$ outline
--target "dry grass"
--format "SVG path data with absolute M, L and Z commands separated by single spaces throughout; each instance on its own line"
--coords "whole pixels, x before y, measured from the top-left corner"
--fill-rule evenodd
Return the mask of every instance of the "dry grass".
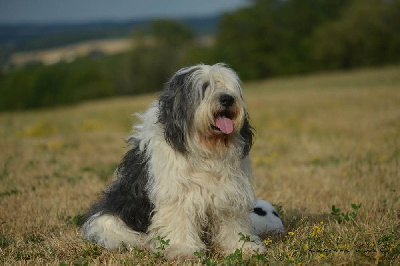
M 257 130 L 257 138 L 252 154 L 257 196 L 277 204 L 289 233 L 267 237 L 268 251 L 266 255 L 255 257 L 250 261 L 242 260 L 239 253 L 223 259 L 214 254 L 199 255 L 199 261 L 205 264 L 222 263 L 254 263 L 350 264 L 400 264 L 400 67 L 344 72 L 245 84 L 245 95 L 253 123 Z M 82 240 L 76 222 L 107 183 L 127 147 L 123 141 L 136 118 L 129 116 L 135 112 L 144 110 L 156 95 L 91 102 L 71 107 L 31 112 L 0 114 L 0 264 L 71 264 L 100 263 L 115 264 L 126 263 L 157 264 L 166 262 L 161 256 L 142 251 L 108 251 Z M 331 211 L 332 204 L 340 209 L 339 215 L 349 215 L 349 219 L 339 224 Z M 359 210 L 350 204 L 361 204 Z

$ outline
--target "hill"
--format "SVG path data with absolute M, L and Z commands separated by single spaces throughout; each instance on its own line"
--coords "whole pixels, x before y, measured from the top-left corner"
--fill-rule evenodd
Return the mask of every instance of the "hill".
M 0 25 L 0 65 L 5 62 L 6 58 L 12 53 L 20 51 L 29 51 L 46 49 L 61 46 L 92 40 L 104 39 L 125 38 L 130 37 L 133 31 L 139 29 L 146 30 L 154 19 L 143 19 L 141 20 L 115 21 L 103 21 L 88 23 L 84 23 L 70 24 L 72 23 L 49 25 L 51 24 L 19 24 L 15 25 L 5 24 Z M 215 32 L 219 20 L 219 16 L 212 16 L 208 17 L 191 17 L 176 19 L 180 22 L 190 27 L 198 36 L 211 34 Z
M 29 50 L 46 48 L 54 46 L 87 40 L 98 39 L 124 37 L 128 37 L 134 29 L 146 29 L 154 19 L 142 19 L 140 20 L 116 21 L 103 21 L 87 23 L 45 24 L 0 24 L 0 44 L 19 44 L 21 49 Z M 177 21 L 190 27 L 198 35 L 214 33 L 220 16 L 211 16 L 209 17 L 191 17 L 176 19 Z M 27 44 L 21 44 L 22 40 Z

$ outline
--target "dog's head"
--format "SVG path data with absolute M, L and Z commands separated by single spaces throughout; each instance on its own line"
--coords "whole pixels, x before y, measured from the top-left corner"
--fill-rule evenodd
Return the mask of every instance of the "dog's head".
M 234 71 L 222 64 L 210 65 L 198 65 L 181 69 L 175 73 L 167 83 L 159 98 L 159 111 L 158 118 L 159 122 L 163 124 L 165 137 L 166 141 L 175 149 L 183 153 L 187 153 L 191 147 L 201 147 L 208 150 L 229 148 L 233 144 L 240 144 L 243 148 L 243 156 L 247 155 L 252 145 L 253 135 L 253 130 L 249 123 L 247 109 L 244 103 L 239 79 Z

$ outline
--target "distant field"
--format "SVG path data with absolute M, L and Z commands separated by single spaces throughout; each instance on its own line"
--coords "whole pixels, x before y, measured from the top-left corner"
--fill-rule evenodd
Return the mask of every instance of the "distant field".
M 258 197 L 273 202 L 280 212 L 287 230 L 283 235 L 266 236 L 267 254 L 245 261 L 236 254 L 223 258 L 211 252 L 200 256 L 197 262 L 207 264 L 268 263 L 303 264 L 400 264 L 400 66 L 269 80 L 244 84 L 244 95 L 257 136 L 251 155 L 255 177 L 255 189 Z M 30 112 L 0 113 L 0 264 L 83 264 L 87 263 L 120 264 L 154 264 L 165 263 L 164 257 L 143 251 L 109 251 L 82 240 L 76 222 L 109 181 L 119 161 L 127 149 L 123 139 L 128 136 L 132 123 L 136 121 L 132 113 L 145 110 L 156 94 L 89 102 L 69 107 Z
M 41 63 L 45 65 L 53 65 L 62 62 L 72 62 L 79 58 L 92 55 L 93 56 L 112 55 L 125 53 L 137 47 L 138 42 L 131 38 L 115 38 L 113 39 L 100 39 L 87 41 L 46 49 L 22 52 L 18 52 L 11 54 L 9 61 L 12 65 L 19 66 L 23 66 L 35 63 Z M 214 37 L 207 35 L 205 36 L 197 37 L 197 43 L 202 46 L 211 46 L 214 42 Z M 148 37 L 144 40 L 146 45 L 154 45 L 155 41 L 152 37 Z
M 35 51 L 23 52 L 18 52 L 11 55 L 10 62 L 11 63 L 18 66 L 22 66 L 32 62 L 39 62 L 45 65 L 50 65 L 62 62 L 69 62 L 73 61 L 77 58 L 87 56 L 91 53 L 100 53 L 106 55 L 111 55 L 128 51 L 133 47 L 133 41 L 128 38 L 118 38 L 120 39 L 115 39 L 93 40 L 54 48 Z

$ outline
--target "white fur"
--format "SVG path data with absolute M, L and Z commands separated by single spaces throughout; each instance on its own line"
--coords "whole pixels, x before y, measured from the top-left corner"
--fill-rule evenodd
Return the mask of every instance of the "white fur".
M 85 233 L 85 238 L 93 242 L 96 242 L 100 245 L 109 249 L 116 249 L 120 247 L 123 243 L 132 247 L 137 246 L 141 246 L 145 238 L 144 234 L 139 233 L 129 229 L 126 225 L 122 220 L 115 216 L 104 214 L 98 213 L 90 217 L 90 219 L 83 225 L 82 229 Z

